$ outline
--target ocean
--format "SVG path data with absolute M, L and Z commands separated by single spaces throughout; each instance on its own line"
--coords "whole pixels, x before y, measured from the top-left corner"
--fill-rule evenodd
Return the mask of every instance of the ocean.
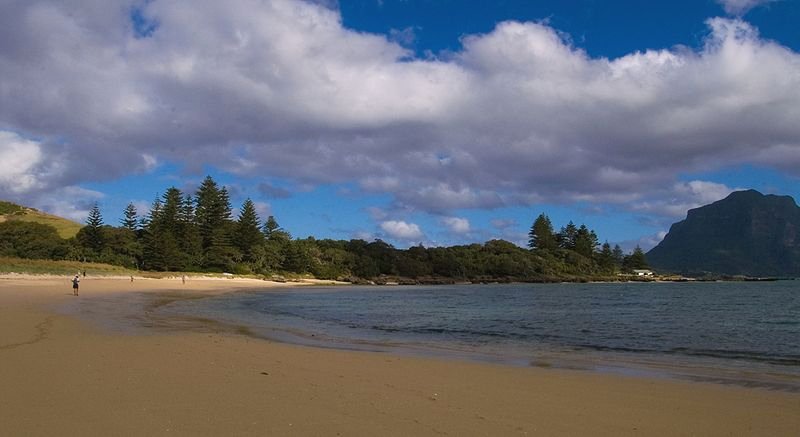
M 195 299 L 169 299 L 154 307 L 153 314 L 162 320 L 204 323 L 209 321 L 257 337 L 307 345 L 493 362 L 501 364 L 576 369 L 759 386 L 800 392 L 800 281 L 724 282 L 467 285 L 438 286 L 322 287 L 240 292 Z

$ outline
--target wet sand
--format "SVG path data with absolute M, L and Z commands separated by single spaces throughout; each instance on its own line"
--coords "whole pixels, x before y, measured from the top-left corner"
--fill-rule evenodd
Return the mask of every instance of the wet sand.
M 153 332 L 143 335 L 118 334 L 55 310 L 77 299 L 96 299 L 109 293 L 162 292 L 220 293 L 243 288 L 286 285 L 260 281 L 218 280 L 140 280 L 88 278 L 81 282 L 81 297 L 72 297 L 69 278 L 35 279 L 0 279 L 0 430 L 7 435 L 457 435 L 794 435 L 800 427 L 800 394 L 780 391 L 554 369 L 526 368 L 469 362 L 295 346 L 256 339 L 222 330 L 205 332 Z

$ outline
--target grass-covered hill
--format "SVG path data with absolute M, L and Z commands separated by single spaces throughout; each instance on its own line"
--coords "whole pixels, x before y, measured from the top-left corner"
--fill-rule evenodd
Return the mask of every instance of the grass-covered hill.
M 33 222 L 51 226 L 55 228 L 61 238 L 69 238 L 74 237 L 83 225 L 64 218 L 48 214 L 35 209 L 22 206 L 10 202 L 0 201 L 0 222 L 15 220 Z

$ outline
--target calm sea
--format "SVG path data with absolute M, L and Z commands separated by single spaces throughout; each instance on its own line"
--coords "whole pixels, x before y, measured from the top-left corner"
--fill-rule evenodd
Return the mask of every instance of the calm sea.
M 476 285 L 395 287 L 344 287 L 237 293 L 201 299 L 179 300 L 160 307 L 158 313 L 171 317 L 182 316 L 210 319 L 237 327 L 256 336 L 325 347 L 362 349 L 493 361 L 511 364 L 588 369 L 616 372 L 674 376 L 706 380 L 741 383 L 796 390 L 800 388 L 800 281 L 770 282 L 561 284 Z

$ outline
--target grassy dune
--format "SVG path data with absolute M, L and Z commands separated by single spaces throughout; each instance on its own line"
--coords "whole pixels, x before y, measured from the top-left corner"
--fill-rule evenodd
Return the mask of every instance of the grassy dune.
M 44 213 L 35 209 L 24 207 L 8 202 L 0 201 L 0 222 L 8 220 L 16 220 L 40 223 L 54 227 L 62 238 L 67 239 L 75 236 L 79 230 L 83 227 L 83 225 L 64 218 Z
M 21 274 L 44 275 L 66 275 L 70 276 L 76 273 L 86 271 L 88 276 L 133 276 L 157 279 L 170 278 L 177 278 L 183 276 L 191 277 L 232 278 L 233 275 L 220 273 L 139 271 L 108 264 L 73 261 L 60 261 L 33 259 L 26 259 L 7 257 L 0 257 L 0 274 L 16 273 Z M 238 278 L 265 279 L 259 275 L 234 275 Z M 289 281 L 298 281 L 302 279 L 301 274 L 289 279 Z
M 76 261 L 59 261 L 27 259 L 0 257 L 0 273 L 16 273 L 60 275 L 71 275 L 81 271 L 86 271 L 88 275 L 101 276 L 115 276 L 119 275 L 126 276 L 135 274 L 140 276 L 139 272 L 121 267 L 107 264 L 91 263 L 84 263 Z
M 60 237 L 67 239 L 75 236 L 83 226 L 83 225 L 73 222 L 69 220 L 36 211 L 36 212 L 30 212 L 24 215 L 14 217 L 13 219 L 24 221 L 34 222 L 52 226 L 56 229 Z

